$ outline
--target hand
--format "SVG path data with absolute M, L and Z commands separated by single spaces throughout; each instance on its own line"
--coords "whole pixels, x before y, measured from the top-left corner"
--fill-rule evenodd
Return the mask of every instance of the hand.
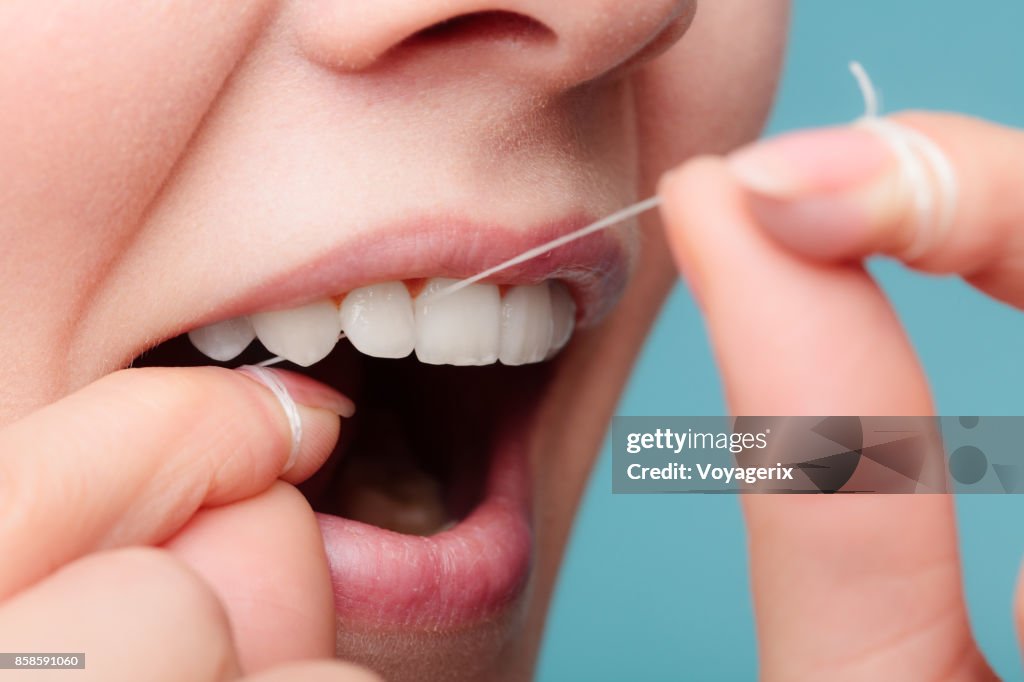
M 732 414 L 741 415 L 929 415 L 934 411 L 925 375 L 889 302 L 859 261 L 866 256 L 882 252 L 928 272 L 957 273 L 986 293 L 1018 307 L 1024 304 L 1024 194 L 1021 190 L 1024 133 L 957 116 L 915 113 L 892 117 L 899 127 L 922 134 L 938 147 L 956 178 L 956 188 L 943 179 L 941 159 L 923 160 L 920 144 L 913 160 L 902 160 L 878 131 L 856 127 L 790 135 L 734 153 L 727 159 L 706 157 L 693 160 L 662 179 L 663 215 L 675 258 L 704 312 Z M 951 495 L 794 496 L 748 495 L 743 499 L 748 531 L 763 680 L 994 680 L 972 636 L 963 597 Z M 906 164 L 917 165 L 918 180 L 907 182 Z M 1019 626 L 1024 612 L 1018 602 L 1016 612 Z
M 363 681 L 377 678 L 340 663 L 326 661 L 276 667 L 292 661 L 333 657 L 335 620 L 330 579 L 319 531 L 311 508 L 292 485 L 310 476 L 330 454 L 338 435 L 339 414 L 352 409 L 345 398 L 299 374 L 276 373 L 297 403 L 302 425 L 301 445 L 292 457 L 292 431 L 281 404 L 265 386 L 239 373 L 217 368 L 154 368 L 119 371 L 0 430 L 0 632 L 5 651 L 86 653 L 86 669 L 76 676 L 91 680 L 235 680 L 242 673 L 275 668 L 249 679 Z

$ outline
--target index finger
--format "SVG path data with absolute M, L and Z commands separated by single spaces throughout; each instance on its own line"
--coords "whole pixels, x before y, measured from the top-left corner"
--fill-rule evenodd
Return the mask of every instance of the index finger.
M 218 367 L 131 369 L 115 373 L 0 430 L 0 549 L 6 558 L 0 565 L 0 599 L 39 579 L 60 566 L 93 550 L 133 544 L 156 544 L 172 536 L 200 507 L 221 505 L 252 496 L 268 488 L 279 476 L 294 483 L 312 474 L 330 454 L 338 436 L 340 411 L 350 414 L 351 404 L 341 395 L 299 374 L 275 372 L 296 402 L 302 437 L 297 452 L 293 452 L 292 428 L 279 400 L 266 388 L 239 373 Z
M 943 679 L 986 670 L 970 634 L 962 593 L 952 500 L 948 495 L 883 495 L 851 496 L 750 494 L 744 497 L 763 680 L 873 679 Z M 724 162 L 718 159 L 696 159 L 662 181 L 663 213 L 675 258 L 691 283 L 703 310 L 732 411 L 736 415 L 927 415 L 932 408 L 924 376 L 889 304 L 860 265 L 822 265 L 796 257 L 767 237 L 743 209 L 742 194 Z

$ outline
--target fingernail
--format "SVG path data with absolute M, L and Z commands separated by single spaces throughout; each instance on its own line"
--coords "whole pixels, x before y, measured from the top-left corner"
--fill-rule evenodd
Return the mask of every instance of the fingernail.
M 303 375 L 292 372 L 250 365 L 246 365 L 237 368 L 236 370 L 261 384 L 271 391 L 280 404 L 287 418 L 291 433 L 291 450 L 283 471 L 289 471 L 297 460 L 302 444 L 303 431 L 302 418 L 297 405 L 327 410 L 344 418 L 352 417 L 356 408 L 351 400 L 333 389 Z
M 787 134 L 734 152 L 728 159 L 731 172 L 750 197 L 749 206 L 759 224 L 785 245 L 814 256 L 827 257 L 848 254 L 869 238 L 874 226 L 898 208 L 899 193 L 897 166 L 891 150 L 880 137 L 868 130 L 852 127 L 839 127 Z

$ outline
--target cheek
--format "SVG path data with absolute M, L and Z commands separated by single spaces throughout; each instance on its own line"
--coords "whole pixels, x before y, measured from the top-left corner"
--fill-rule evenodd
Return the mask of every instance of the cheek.
M 198 0 L 156 3 L 105 0 L 83 3 L 39 3 L 34 0 L 9 0 L 0 5 L 0 92 L 5 93 L 0 113 L 0 129 L 16 133 L 0 135 L 0 178 L 6 194 L 0 212 L 7 247 L 0 256 L 0 268 L 42 252 L 49 258 L 33 257 L 37 268 L 12 284 L 33 287 L 35 297 L 60 287 L 65 293 L 93 280 L 136 225 L 231 70 L 261 26 L 269 3 L 210 3 Z M 44 263 L 59 265 L 59 271 L 47 274 Z
M 693 25 L 684 39 L 636 74 L 636 97 L 646 193 L 653 193 L 654 184 L 663 172 L 696 154 L 726 152 L 755 137 L 767 119 L 782 65 L 789 5 L 788 0 L 763 0 L 754 4 L 744 0 L 718 0 L 700 5 Z

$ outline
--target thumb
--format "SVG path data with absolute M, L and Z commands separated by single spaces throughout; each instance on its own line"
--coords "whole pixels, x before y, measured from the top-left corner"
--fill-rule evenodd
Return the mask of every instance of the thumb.
M 266 490 L 279 477 L 294 483 L 311 475 L 331 453 L 339 432 L 339 414 L 352 415 L 352 402 L 329 388 L 295 373 L 264 370 L 271 383 L 265 385 L 236 371 L 207 367 L 130 369 L 115 373 L 0 430 L 0 549 L 18 560 L 0 563 L 0 600 L 63 565 L 94 550 L 132 544 L 157 544 L 170 537 L 201 507 L 217 506 L 245 499 Z
M 164 547 L 192 568 L 212 587 L 225 609 L 241 668 L 248 673 L 266 669 L 289 661 L 333 657 L 335 650 L 335 613 L 332 586 L 323 541 L 315 515 L 303 495 L 291 485 L 278 481 L 267 490 L 244 501 L 198 512 Z

